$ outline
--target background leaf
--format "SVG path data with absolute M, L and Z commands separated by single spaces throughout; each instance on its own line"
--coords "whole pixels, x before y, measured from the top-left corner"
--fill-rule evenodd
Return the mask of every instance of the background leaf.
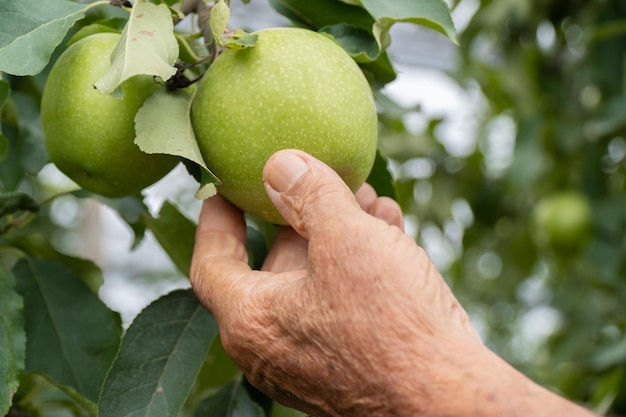
M 39 212 L 39 205 L 30 195 L 19 192 L 7 192 L 0 194 L 0 217 L 15 213 L 15 212 L 22 211 Z
M 295 25 L 332 34 L 340 45 L 358 62 L 371 83 L 377 88 L 381 87 L 395 79 L 396 74 L 387 55 L 384 50 L 386 43 L 380 43 L 374 36 L 373 31 L 376 21 L 368 12 L 361 7 L 336 0 L 320 0 L 313 2 L 306 0 L 270 0 L 270 5 L 279 13 L 291 20 Z
M 1 109 L 3 105 L 4 105 L 10 94 L 10 85 L 7 80 L 2 79 L 2 75 L 0 73 L 0 109 Z
M 0 178 L 6 190 L 14 190 L 19 181 L 19 177 L 24 171 L 35 175 L 49 160 L 47 151 L 44 144 L 41 126 L 41 120 L 39 112 L 39 103 L 31 96 L 21 91 L 13 91 L 9 100 L 4 107 L 16 112 L 17 125 L 6 124 L 3 132 L 9 141 L 9 146 L 6 163 L 0 164 Z
M 99 404 L 99 417 L 121 417 L 134 416 L 157 417 L 174 417 L 180 411 L 209 349 L 211 342 L 217 333 L 217 325 L 213 317 L 198 301 L 191 290 L 177 290 L 155 301 L 137 316 L 125 334 L 118 354 L 104 384 Z
M 152 217 L 149 213 L 145 213 L 142 217 L 143 221 L 172 260 L 176 266 L 185 276 L 189 275 L 192 254 L 195 241 L 194 238 L 196 224 L 183 215 L 172 203 L 166 201 L 161 208 L 157 218 Z
M 18 283 L 18 289 L 24 298 L 25 318 L 25 327 L 27 335 L 26 354 L 26 371 L 42 373 L 59 385 L 69 388 L 68 392 L 75 391 L 95 404 L 99 395 L 100 388 L 119 344 L 121 328 L 119 317 L 105 306 L 78 277 L 60 263 L 32 258 L 23 258 L 12 269 Z
M 222 0 L 216 2 L 211 11 L 209 19 L 209 25 L 214 39 L 219 42 L 228 26 L 228 22 L 230 18 L 230 9 L 228 5 Z
M 148 75 L 160 77 L 164 82 L 176 73 L 174 65 L 178 56 L 178 43 L 173 33 L 173 22 L 171 14 L 167 6 L 163 4 L 158 5 L 148 2 L 137 2 L 133 7 L 130 17 L 119 42 L 112 56 L 112 64 L 110 70 L 95 83 L 96 88 L 105 93 L 112 93 L 126 80 L 136 75 Z
M 9 140 L 4 135 L 0 134 L 0 162 L 4 161 L 6 158 L 8 153 L 9 147 Z M 0 185 L 1 187 L 1 182 Z
M 226 384 L 242 376 L 241 372 L 237 366 L 230 358 L 225 351 L 222 345 L 219 333 L 211 343 L 208 354 L 203 363 L 186 402 L 184 411 L 185 415 L 190 415 L 197 409 L 200 403 L 209 397 L 215 394 L 216 390 L 222 387 Z
M 280 403 L 274 402 L 271 409 L 270 417 L 307 417 L 307 414 L 301 412 L 282 405 Z
M 62 264 L 83 281 L 92 292 L 97 295 L 100 288 L 104 282 L 103 274 L 99 267 L 91 261 L 67 255 L 57 250 L 46 237 L 40 234 L 32 233 L 15 236 L 11 238 L 7 243 L 14 247 L 23 251 L 31 257 L 58 262 Z
M 112 18 L 100 19 L 87 25 L 80 27 L 67 42 L 68 47 L 74 43 L 90 35 L 98 33 L 122 33 L 127 22 L 127 20 L 119 17 L 110 17 Z
M 370 62 L 376 60 L 380 54 L 380 50 L 376 41 L 371 32 L 360 28 L 344 24 L 338 24 L 322 27 L 319 31 L 323 33 L 328 33 L 354 58 L 356 62 Z
M 6 415 L 11 404 L 13 396 L 17 390 L 20 376 L 24 369 L 26 340 L 23 322 L 23 302 L 21 296 L 16 292 L 14 275 L 4 269 L 0 261 L 0 387 L 0 414 Z
M 208 398 L 200 404 L 193 416 L 195 417 L 263 417 L 264 413 L 261 407 L 254 402 L 246 390 L 242 380 L 239 380 L 230 382 L 212 396 Z
M 367 181 L 371 185 L 373 186 L 379 196 L 385 196 L 396 199 L 396 195 L 393 178 L 387 167 L 388 161 L 378 152 L 377 152 L 374 164 Z
M 39 74 L 47 64 L 54 50 L 75 22 L 83 18 L 87 9 L 94 6 L 82 5 L 74 2 L 53 0 L 0 0 L 0 52 L 0 71 L 19 76 Z
M 77 394 L 73 396 L 57 386 L 43 375 L 36 373 L 28 373 L 23 375 L 20 381 L 20 387 L 14 398 L 12 409 L 9 412 L 8 416 L 27 417 L 41 417 L 45 416 L 64 417 L 96 417 L 96 410 L 93 405 L 89 406 L 84 404 L 85 400 L 76 400 Z
M 2 123 L 4 118 L 3 111 L 3 107 L 5 103 L 9 97 L 11 91 L 9 82 L 3 79 L 2 73 L 0 71 L 0 162 L 6 159 L 7 154 L 9 149 L 9 143 L 8 139 L 2 133 Z M 0 183 L 0 192 L 1 190 L 1 181 Z
M 373 31 L 378 40 L 380 45 L 388 45 L 387 34 L 391 26 L 397 22 L 408 22 L 418 24 L 435 30 L 446 36 L 454 42 L 456 42 L 456 31 L 447 4 L 442 0 L 423 0 L 419 1 L 409 0 L 396 0 L 383 2 L 376 0 L 362 0 L 363 7 L 376 19 L 376 23 L 378 30 Z
M 334 0 L 319 0 L 315 2 L 308 0 L 270 0 L 271 6 L 276 10 L 299 25 L 315 30 L 325 26 L 329 26 L 337 24 L 348 24 L 355 27 L 371 31 L 374 20 L 370 14 L 362 8 L 344 3 Z

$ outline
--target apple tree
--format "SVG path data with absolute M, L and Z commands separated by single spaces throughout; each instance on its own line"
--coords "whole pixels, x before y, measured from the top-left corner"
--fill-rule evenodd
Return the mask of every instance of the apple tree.
M 626 98 L 626 4 L 617 1 L 419 0 L 269 0 L 273 13 L 289 24 L 326 34 L 340 44 L 365 74 L 377 102 L 379 139 L 376 161 L 368 180 L 380 193 L 397 199 L 406 215 L 406 231 L 425 247 L 468 312 L 485 343 L 513 365 L 543 385 L 604 415 L 626 415 Z M 242 415 L 300 415 L 269 400 L 249 385 L 222 349 L 214 320 L 186 288 L 165 293 L 127 322 L 101 298 L 104 277 L 110 276 L 109 266 L 75 249 L 94 240 L 83 232 L 93 221 L 86 217 L 78 227 L 55 213 L 55 206 L 69 201 L 82 207 L 107 207 L 133 235 L 126 252 L 136 253 L 153 237 L 183 280 L 188 273 L 196 221 L 173 196 L 157 207 L 150 207 L 147 190 L 116 199 L 70 185 L 59 186 L 47 179 L 51 165 L 41 129 L 41 96 L 52 67 L 65 49 L 91 35 L 109 31 L 127 39 L 143 38 L 143 47 L 121 46 L 112 57 L 110 70 L 97 86 L 103 96 L 118 97 L 122 82 L 150 76 L 158 87 L 133 116 L 136 145 L 144 152 L 175 157 L 199 199 L 214 194 L 217 181 L 198 152 L 189 119 L 190 97 L 218 53 L 224 49 L 254 48 L 254 36 L 244 27 L 229 27 L 229 13 L 246 13 L 258 0 L 236 2 L 184 0 L 137 1 L 0 0 L 0 353 L 0 411 L 11 416 Z M 456 95 L 445 95 L 450 112 L 429 112 L 427 100 L 404 103 L 392 94 L 394 81 L 403 77 L 400 61 L 422 57 L 420 77 L 435 73 Z M 275 226 L 250 217 L 248 250 L 253 267 L 261 262 Z M 420 35 L 404 40 L 396 29 L 410 26 Z M 118 247 L 127 241 L 105 244 Z
M 70 199 L 79 205 L 98 204 L 113 210 L 135 236 L 129 251 L 139 246 L 147 235 L 154 236 L 182 277 L 188 274 L 196 224 L 174 202 L 166 201 L 154 214 L 141 191 L 177 164 L 184 166 L 195 183 L 197 199 L 209 198 L 218 190 L 220 179 L 212 173 L 199 150 L 189 113 L 197 84 L 223 51 L 255 48 L 256 34 L 229 25 L 231 8 L 246 8 L 247 1 L 160 0 L 146 1 L 0 0 L 0 105 L 2 120 L 0 135 L 0 377 L 0 412 L 12 416 L 225 416 L 300 415 L 267 398 L 248 383 L 222 349 L 215 320 L 199 303 L 189 288 L 172 291 L 154 300 L 128 324 L 98 296 L 107 271 L 95 261 L 68 250 L 58 237 L 74 233 L 68 225 L 54 219 L 52 206 L 60 199 Z M 420 1 L 271 0 L 272 9 L 296 26 L 321 33 L 341 46 L 365 76 L 382 113 L 399 112 L 380 90 L 397 76 L 388 52 L 392 27 L 399 22 L 422 27 L 455 44 L 456 35 L 449 8 L 443 0 Z M 253 217 L 249 218 L 249 250 L 253 267 L 261 263 L 275 226 Z M 397 195 L 383 152 L 378 152 L 369 180 L 382 195 Z M 167 159 L 166 169 L 145 182 L 136 179 L 145 173 L 144 158 L 156 156 Z M 85 93 L 74 84 L 102 60 L 108 68 L 93 81 L 93 89 Z M 46 180 L 45 170 L 55 165 L 76 183 L 60 187 Z M 65 52 L 96 38 L 102 41 L 93 51 L 78 52 L 67 59 Z M 121 180 L 129 191 L 116 195 Z M 392 120 L 381 116 L 381 125 L 394 125 Z M 89 164 L 90 170 L 73 170 L 80 164 Z M 113 140 L 130 136 L 125 144 Z M 149 93 L 139 85 L 149 82 Z

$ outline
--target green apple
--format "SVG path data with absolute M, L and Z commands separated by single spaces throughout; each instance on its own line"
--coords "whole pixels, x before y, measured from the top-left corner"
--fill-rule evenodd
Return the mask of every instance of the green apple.
M 259 31 L 257 44 L 254 48 L 224 51 L 209 68 L 199 86 L 192 107 L 192 124 L 201 150 L 208 166 L 223 183 L 217 188 L 220 194 L 244 211 L 274 223 L 285 224 L 284 220 L 274 207 L 265 192 L 262 180 L 262 170 L 267 159 L 276 151 L 287 148 L 296 148 L 309 153 L 331 166 L 354 192 L 366 180 L 374 162 L 377 145 L 377 114 L 370 87 L 359 67 L 341 47 L 327 36 L 308 30 L 296 28 L 273 28 Z
M 134 194 L 157 181 L 172 169 L 177 162 L 177 158 L 159 154 L 150 155 L 141 151 L 135 143 L 134 117 L 146 98 L 158 88 L 152 78 L 147 76 L 132 77 L 121 85 L 123 96 L 120 98 L 105 94 L 94 88 L 95 83 L 111 66 L 111 55 L 121 35 L 112 33 L 102 33 L 88 36 L 73 44 L 63 52 L 54 65 L 46 82 L 41 103 L 42 127 L 46 146 L 51 161 L 65 174 L 83 188 L 108 197 L 119 197 Z
M 556 249 L 574 249 L 580 246 L 588 238 L 591 227 L 592 211 L 588 198 L 578 191 L 562 191 L 542 197 L 536 204 L 532 213 L 534 236 L 538 244 Z

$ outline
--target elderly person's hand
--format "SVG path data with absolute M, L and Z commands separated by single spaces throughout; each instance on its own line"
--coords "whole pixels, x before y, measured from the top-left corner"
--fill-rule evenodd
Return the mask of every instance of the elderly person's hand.
M 318 416 L 388 416 L 587 415 L 586 411 L 552 394 L 523 377 L 482 345 L 467 316 L 426 254 L 403 230 L 401 209 L 392 199 L 377 197 L 370 185 L 365 185 L 354 196 L 332 169 L 309 155 L 299 151 L 285 150 L 273 155 L 265 166 L 264 178 L 269 196 L 291 227 L 280 227 L 261 271 L 252 271 L 247 264 L 246 229 L 243 214 L 219 196 L 208 199 L 204 204 L 198 227 L 191 273 L 192 286 L 200 300 L 216 317 L 225 349 L 253 384 L 280 402 Z

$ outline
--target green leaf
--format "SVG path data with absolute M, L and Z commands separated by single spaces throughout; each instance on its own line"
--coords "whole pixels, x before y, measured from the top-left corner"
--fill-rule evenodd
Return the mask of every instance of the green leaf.
M 202 51 L 200 46 L 197 41 L 197 36 L 194 34 L 187 34 L 176 32 L 175 31 L 175 35 L 179 46 L 179 56 L 178 60 L 187 63 L 199 61 L 203 59 L 201 55 Z M 190 74 L 194 74 L 196 76 L 200 75 L 198 71 L 192 68 L 188 68 L 187 70 Z
M 380 87 L 394 80 L 396 76 L 395 72 L 384 50 L 387 45 L 379 41 L 373 34 L 373 29 L 376 23 L 373 17 L 361 7 L 336 0 L 321 0 L 314 2 L 307 0 L 270 0 L 271 6 L 278 12 L 291 20 L 297 25 L 333 35 L 337 41 L 356 61 L 361 63 L 361 68 L 371 83 Z
M 181 409 L 207 353 L 212 340 L 218 332 L 216 323 L 212 315 L 201 306 L 191 290 L 177 290 L 155 301 L 137 316 L 125 334 L 118 354 L 104 384 L 99 404 L 99 417 L 124 417 L 128 416 L 163 417 L 174 417 Z
M 73 257 L 60 252 L 53 246 L 47 238 L 40 234 L 26 234 L 17 236 L 9 240 L 10 245 L 23 251 L 30 256 L 36 258 L 44 259 L 61 263 L 83 281 L 94 294 L 98 294 L 100 288 L 104 282 L 103 274 L 99 267 L 90 260 Z
M 386 52 L 380 54 L 377 60 L 372 62 L 361 63 L 360 67 L 363 72 L 370 83 L 377 88 L 381 88 L 385 85 L 395 80 L 397 74 Z
M 15 190 L 19 184 L 24 174 L 24 172 L 19 159 L 19 143 L 16 137 L 17 135 L 17 129 L 13 126 L 5 126 L 5 127 L 2 137 L 6 139 L 6 144 L 1 146 L 6 146 L 6 156 L 0 165 L 0 190 L 4 191 Z M 0 142 L 4 142 L 4 140 L 0 138 Z
M 22 92 L 13 92 L 11 97 L 16 106 L 19 117 L 19 129 L 18 138 L 15 149 L 20 165 L 27 173 L 36 174 L 49 160 L 48 154 L 44 144 L 39 107 L 39 103 L 30 96 Z
M 199 378 L 205 378 L 200 382 L 212 388 L 221 387 L 241 375 L 241 371 L 224 350 L 219 333 L 212 342 L 202 372 L 199 376 Z
M 14 398 L 14 409 L 12 410 L 18 417 L 35 416 L 40 417 L 44 416 L 67 417 L 96 417 L 97 410 L 93 403 L 87 404 L 84 398 L 80 399 L 76 393 L 69 393 L 64 389 L 57 386 L 44 375 L 32 372 L 23 375 L 20 381 L 20 386 Z M 15 415 L 9 413 L 9 417 Z M 24 414 L 17 413 L 19 411 Z
M 145 213 L 142 217 L 143 221 L 176 266 L 184 275 L 188 276 L 190 271 L 191 259 L 195 240 L 194 240 L 196 224 L 183 215 L 174 205 L 166 201 L 161 208 L 157 218 L 152 217 L 149 213 Z
M 26 351 L 26 372 L 40 372 L 75 398 L 85 397 L 84 405 L 94 407 L 107 371 L 112 362 L 119 344 L 121 329 L 121 321 L 118 315 L 110 310 L 75 274 L 60 263 L 26 257 L 17 262 L 13 269 L 18 285 L 18 290 L 24 298 L 25 326 L 27 336 Z
M 209 23 L 211 31 L 213 37 L 218 43 L 224 34 L 227 28 L 230 17 L 230 9 L 228 5 L 222 0 L 218 0 L 212 8 L 209 19 Z
M 258 39 L 258 35 L 248 33 L 240 29 L 237 29 L 231 34 L 224 36 L 220 38 L 218 44 L 227 48 L 235 50 L 239 50 L 249 48 L 255 46 Z
M 173 32 L 173 21 L 168 7 L 163 4 L 157 5 L 143 1 L 134 5 L 128 22 L 123 32 L 120 40 L 112 55 L 112 66 L 95 84 L 96 88 L 105 93 L 113 93 L 126 80 L 136 75 L 148 75 L 160 77 L 164 82 L 177 73 L 174 65 L 178 56 L 178 43 Z
M 39 211 L 39 205 L 30 195 L 19 192 L 7 192 L 0 194 L 0 218 L 18 212 L 26 211 L 36 213 Z
M 20 192 L 6 192 L 0 194 L 0 235 L 9 233 L 18 228 L 22 227 L 32 220 L 39 211 L 39 204 L 30 196 Z
M 267 255 L 268 251 L 268 240 L 265 235 L 269 233 L 264 233 L 256 227 L 248 226 L 246 236 L 247 237 L 246 244 L 246 249 L 248 254 L 249 264 L 253 269 L 260 270 Z M 265 223 L 262 225 L 271 228 L 271 234 L 275 233 L 273 225 L 266 225 Z
M 3 125 L 3 135 L 4 139 L 0 140 L 0 146 L 5 154 L 6 159 L 0 166 L 0 180 L 3 190 L 15 190 L 20 183 L 25 173 L 35 175 L 48 161 L 48 155 L 43 140 L 39 108 L 39 103 L 30 95 L 18 90 L 14 90 L 2 109 Z M 24 78 L 19 81 L 25 81 L 31 78 Z
M 176 4 L 180 2 L 180 0 L 160 0 L 161 3 L 164 3 L 171 7 L 176 5 Z
M 377 59 L 380 54 L 380 50 L 376 41 L 372 34 L 366 30 L 345 24 L 339 24 L 323 27 L 318 31 L 331 35 L 358 63 L 371 62 Z
M 197 198 L 207 198 L 217 193 L 215 185 L 220 183 L 219 179 L 212 174 L 205 162 L 197 143 L 190 119 L 190 109 L 193 97 L 185 91 L 168 92 L 164 90 L 158 90 L 146 100 L 135 117 L 135 125 L 136 135 L 135 142 L 143 152 L 168 154 L 182 157 L 198 165 L 204 171 L 200 189 L 196 194 Z
M 7 80 L 2 79 L 2 73 L 0 73 L 0 162 L 4 161 L 7 157 L 9 149 L 9 140 L 2 133 L 2 123 L 4 120 L 2 109 L 4 105 L 8 99 L 10 95 L 10 85 Z
M 6 160 L 9 149 L 9 140 L 5 136 L 0 133 L 0 162 Z
M 264 413 L 260 406 L 254 402 L 246 390 L 242 381 L 231 381 L 215 394 L 202 402 L 196 410 L 192 417 L 263 417 Z
M 10 94 L 10 86 L 9 82 L 1 78 L 1 73 L 0 76 L 0 109 L 2 108 L 8 98 Z
M 121 33 L 126 25 L 127 21 L 126 19 L 113 17 L 105 19 L 98 20 L 88 25 L 82 27 L 68 40 L 67 45 L 68 46 L 90 35 L 100 33 Z
M 39 74 L 47 64 L 54 50 L 61 42 L 68 31 L 76 22 L 84 17 L 86 11 L 95 5 L 82 5 L 74 2 L 55 0 L 0 0 L 0 53 L 0 71 L 19 76 Z
M 344 24 L 370 31 L 375 21 L 365 10 L 360 7 L 340 2 L 336 0 L 318 0 L 314 2 L 307 0 L 270 0 L 271 6 L 280 13 L 300 25 L 308 27 L 314 30 L 318 30 L 323 27 L 339 24 Z
M 305 417 L 308 415 L 299 411 L 282 405 L 274 401 L 272 404 L 271 412 L 269 417 Z
M 203 363 L 194 383 L 185 405 L 185 409 L 190 411 L 197 409 L 198 405 L 208 397 L 214 394 L 217 389 L 221 388 L 226 384 L 242 376 L 241 371 L 227 354 L 222 345 L 219 333 L 212 342 L 207 355 Z
M 15 277 L 0 264 L 0 389 L 0 415 L 6 415 L 12 402 L 12 398 L 18 388 L 20 375 L 24 371 L 26 338 L 23 322 L 23 301 L 20 295 L 15 291 Z
M 378 151 L 377 153 L 373 168 L 367 180 L 368 183 L 373 186 L 379 196 L 385 196 L 396 199 L 395 187 L 393 178 L 387 167 L 387 160 Z
M 619 366 L 626 364 L 626 337 L 624 337 L 620 340 L 618 340 L 607 346 L 596 348 L 589 360 L 593 368 L 602 370 L 609 369 L 614 369 Z
M 282 0 L 268 0 L 268 2 L 273 9 L 280 14 L 284 16 L 298 26 L 303 26 L 308 27 L 310 26 L 305 24 L 300 18 L 297 13 L 291 10 L 284 4 L 283 4 Z
M 397 22 L 408 22 L 413 23 L 427 27 L 439 32 L 451 40 L 456 43 L 456 31 L 451 17 L 449 8 L 443 0 L 423 0 L 419 1 L 411 0 L 390 0 L 386 1 L 370 0 L 361 0 L 363 7 L 375 18 L 376 22 L 373 32 L 381 48 L 385 49 L 388 44 L 388 33 L 391 26 Z

